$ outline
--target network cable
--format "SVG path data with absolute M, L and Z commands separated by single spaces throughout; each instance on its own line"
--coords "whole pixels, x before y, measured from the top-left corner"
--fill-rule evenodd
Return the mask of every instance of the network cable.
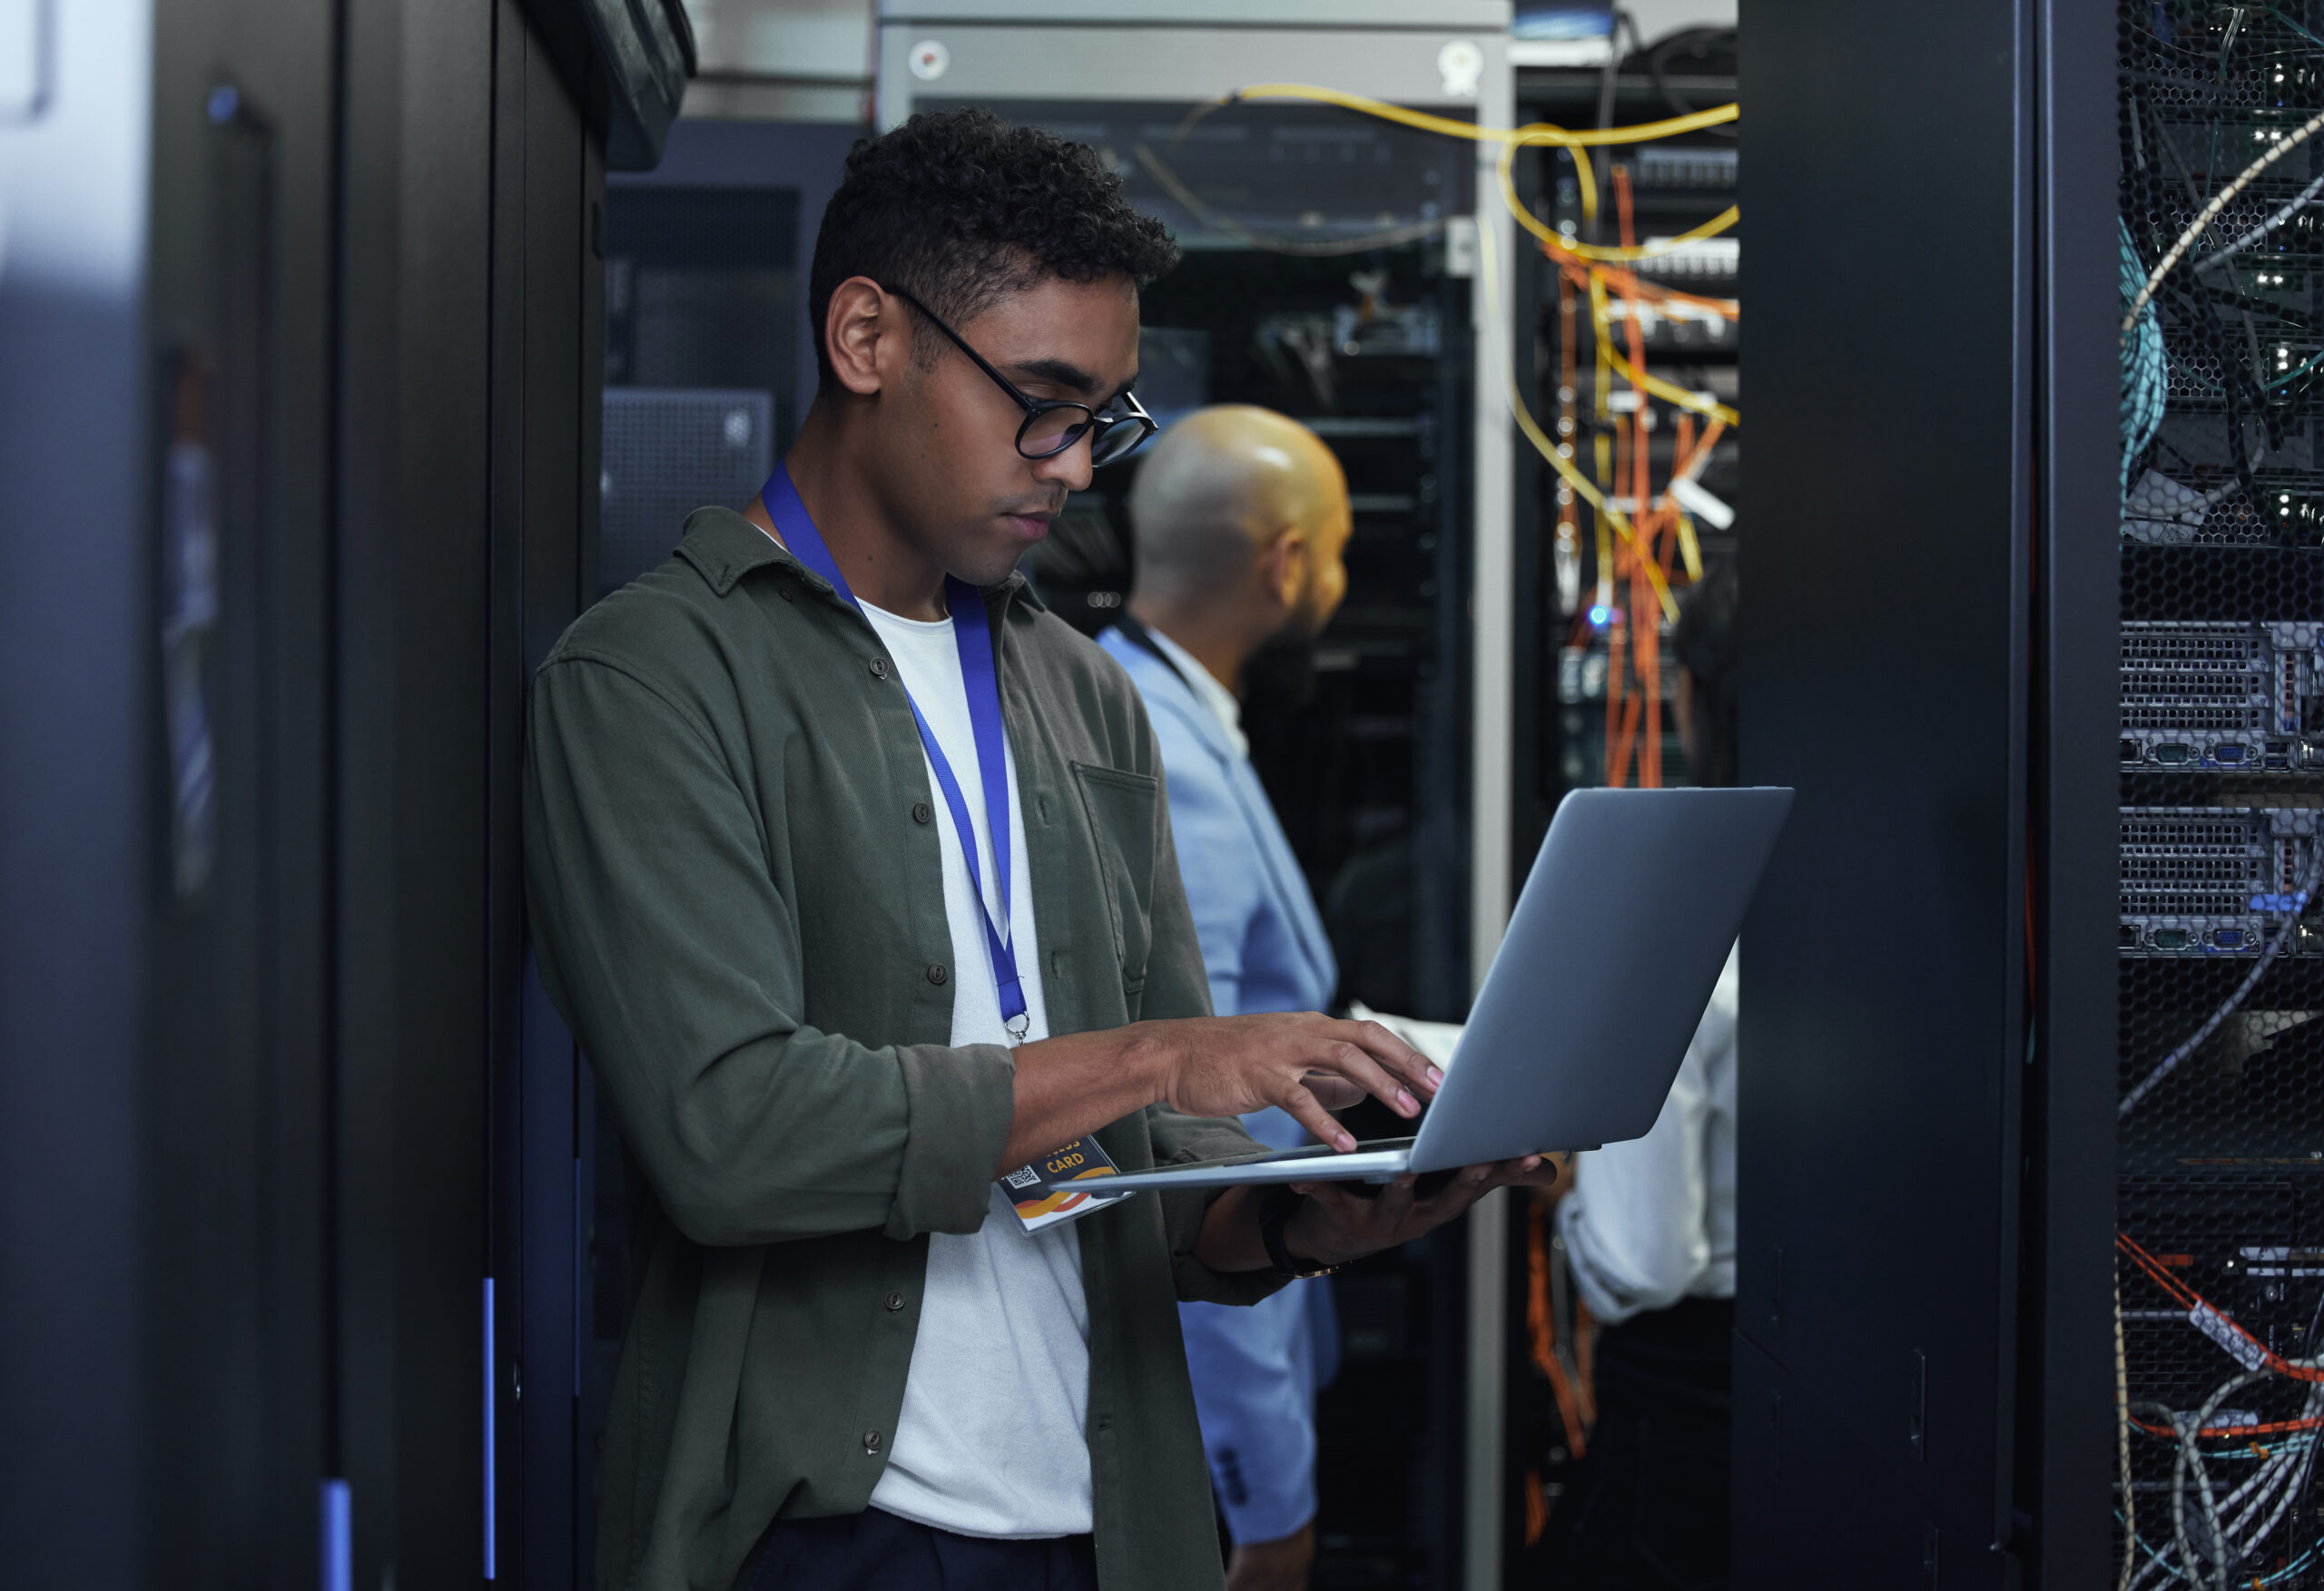
M 1709 221 L 1669 239 L 1608 247 L 1582 243 L 1548 228 L 1520 201 L 1512 180 L 1514 153 L 1521 147 L 1550 146 L 1576 149 L 1641 142 L 1732 122 L 1739 118 L 1739 102 L 1648 123 L 1577 131 L 1538 123 L 1510 129 L 1486 127 L 1334 89 L 1297 83 L 1246 85 L 1190 110 L 1173 134 L 1173 142 L 1181 141 L 1199 120 L 1221 108 L 1246 100 L 1290 98 L 1324 103 L 1439 135 L 1502 145 L 1497 174 L 1504 207 L 1561 264 L 1632 263 L 1670 252 L 1731 229 L 1739 220 L 1739 208 L 1731 206 Z M 1152 148 L 1141 142 L 1133 153 L 1158 183 L 1203 224 L 1271 251 L 1310 257 L 1345 255 L 1410 241 L 1442 230 L 1442 221 L 1431 221 L 1353 239 L 1315 241 L 1266 239 L 1211 210 Z M 1623 361 L 1631 383 L 1669 403 L 1739 428 L 1738 410 L 1651 375 L 1637 361 Z M 1588 162 L 1574 162 L 1585 215 L 1595 215 L 1598 197 Z M 1630 297 L 1638 296 L 1633 275 Z
M 1631 523 L 1543 433 L 1524 401 L 1512 372 L 1503 364 L 1505 396 L 1513 418 L 1529 442 L 1577 494 L 1643 559 L 1643 551 Z M 1505 332 L 1506 323 L 1498 291 L 1497 266 L 1490 228 L 1479 230 L 1481 250 L 1480 271 L 1486 299 L 1488 325 Z M 1678 607 L 1665 581 L 1650 558 L 1643 561 L 1648 581 L 1664 614 L 1675 621 Z
M 2118 1120 L 2126 1116 L 2187 1057 L 2210 1040 L 2222 1024 L 2242 1006 L 2276 957 L 2299 934 L 2299 919 L 2304 909 L 2324 886 L 2324 834 L 2319 834 L 2309 841 L 2315 856 L 2304 883 L 2291 897 L 2292 906 L 2280 926 L 2263 948 L 2248 976 L 2192 1036 L 2164 1056 L 2137 1086 L 2124 1095 L 2118 1107 Z
M 2324 192 L 2324 177 L 2319 177 L 2259 225 L 2227 245 L 2201 259 L 2190 267 L 2191 270 L 2200 273 L 2223 261 L 2276 231 Z
M 1294 99 L 1328 104 L 1442 136 L 1503 145 L 1505 159 L 1519 146 L 1598 147 L 1642 142 L 1733 122 L 1740 115 L 1738 103 L 1647 123 L 1580 131 L 1537 123 L 1516 128 L 1490 128 L 1331 88 L 1301 83 L 1263 83 L 1245 86 L 1192 109 L 1173 133 L 1172 143 L 1179 142 L 1198 121 L 1222 108 L 1246 100 Z M 1580 259 L 1622 262 L 1656 257 L 1733 227 L 1740 214 L 1731 206 L 1721 216 L 1679 237 L 1627 248 L 1605 249 L 1551 235 L 1560 246 Z M 1177 196 L 1182 184 L 1151 149 L 1141 143 L 1136 151 L 1141 162 Z M 1594 216 L 1598 204 L 1595 182 L 1586 162 L 1574 162 L 1585 214 Z M 1513 188 L 1504 182 L 1504 201 L 1521 221 L 1533 228 L 1540 224 L 1515 198 Z M 1260 241 L 1236 229 L 1247 241 Z M 1353 250 L 1354 240 L 1339 247 Z
M 2245 1368 L 2213 1391 L 2191 1416 L 2156 1402 L 2128 1402 L 2118 1350 L 2118 1398 L 2125 1443 L 2130 1428 L 2177 1441 L 2172 1484 L 2175 1566 L 2137 1537 L 2126 1446 L 2122 1451 L 2126 1539 L 2148 1553 L 2150 1562 L 2132 1575 L 2129 1560 L 2124 1567 L 2126 1591 L 2138 1591 L 2159 1573 L 2165 1577 L 2198 1582 L 2197 1555 L 2186 1529 L 2187 1479 L 2193 1477 L 2213 1568 L 2211 1584 L 2223 1588 L 2228 1566 L 2250 1556 L 2282 1520 L 2295 1499 L 2312 1483 L 2319 1429 L 2324 1426 L 2324 1366 L 2314 1359 L 2285 1360 L 2185 1283 L 2127 1234 L 2117 1234 L 2116 1247 L 2189 1314 L 2189 1319 Z M 2220 1427 L 2210 1424 L 2227 1396 L 2272 1376 L 2300 1381 L 2307 1387 L 2297 1419 Z M 2217 1497 L 2209 1465 L 2248 1455 L 2258 1459 L 2253 1474 L 2221 1500 Z M 2244 1452 L 2202 1453 L 2201 1441 L 2222 1439 L 2243 1444 Z M 2324 1321 L 2324 1301 L 2320 1299 L 2307 1336 L 2310 1342 Z M 2280 1434 L 2288 1439 L 2261 1448 L 2258 1439 Z
M 2320 112 L 2291 133 L 2275 139 L 2270 149 L 2243 170 L 2235 179 L 2211 199 L 2151 272 L 2121 325 L 2122 335 L 2127 336 L 2164 278 L 2230 201 L 2266 169 L 2324 127 L 2324 112 Z
M 1213 210 L 1147 145 L 1140 142 L 1133 150 L 1134 156 L 1163 189 L 1203 225 L 1268 252 L 1307 258 L 1326 258 L 1357 254 L 1419 241 L 1443 231 L 1445 223 L 1440 217 L 1355 237 L 1317 241 L 1268 238 Z
M 2138 1561 L 2133 1548 L 2138 1539 L 2135 1500 L 2130 1439 L 2131 1420 L 2127 1378 L 2127 1361 L 2118 1266 L 2113 1295 L 2113 1331 L 2119 1471 L 2125 1538 L 2124 1558 L 2117 1579 L 2116 1591 L 2129 1591 Z
M 1502 144 L 1501 175 L 1503 202 L 1561 266 L 1589 269 L 1597 307 L 1602 310 L 1601 263 L 1636 262 L 1732 228 L 1740 215 L 1736 207 L 1677 238 L 1610 248 L 1583 244 L 1545 229 L 1518 199 L 1509 170 L 1519 147 L 1549 146 L 1576 149 L 1635 143 L 1734 122 L 1740 104 L 1730 103 L 1643 124 L 1576 131 L 1538 123 L 1517 128 L 1486 127 L 1334 89 L 1303 83 L 1250 84 L 1193 108 L 1175 131 L 1172 142 L 1181 141 L 1199 120 L 1226 106 L 1246 100 L 1293 99 L 1328 104 L 1441 136 Z M 1642 544 L 1633 525 L 1540 428 L 1518 388 L 1512 370 L 1503 369 L 1507 403 L 1521 434 L 1566 484 L 1631 550 L 1645 581 L 1665 615 L 1676 618 L 1676 604 L 1664 572 Z M 1212 211 L 1156 152 L 1142 142 L 1134 152 L 1141 165 L 1202 223 L 1272 251 L 1314 256 L 1350 253 L 1414 240 L 1438 230 L 1440 221 L 1396 229 L 1364 238 L 1318 242 L 1268 240 Z M 1603 314 L 1599 315 L 1600 358 L 1620 370 L 1636 388 L 1712 420 L 1696 457 L 1696 468 L 1719 428 L 1741 423 L 1738 410 L 1651 375 L 1640 358 L 1615 355 L 1605 339 Z M 1491 229 L 1480 229 L 1480 242 L 1488 323 L 1505 337 L 1509 326 L 1500 295 Z M 1598 195 L 1586 162 L 1575 161 L 1586 213 L 1594 212 Z M 1725 311 L 1728 301 L 1699 300 L 1665 290 L 1661 296 Z M 1623 273 L 1633 298 L 1641 297 L 1636 277 Z M 1643 493 L 1633 493 L 1634 508 L 1644 510 Z M 1699 558 L 1689 546 L 1690 571 Z

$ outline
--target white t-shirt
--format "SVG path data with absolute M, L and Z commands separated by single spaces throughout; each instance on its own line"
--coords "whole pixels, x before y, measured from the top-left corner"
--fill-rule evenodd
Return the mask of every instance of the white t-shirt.
M 1091 1472 L 1085 1435 L 1088 1375 L 1087 1306 L 1076 1228 L 1066 1225 L 1029 1236 L 995 1185 L 984 1225 L 973 1235 L 933 1234 L 915 1344 L 888 1464 L 870 1499 L 875 1508 L 966 1536 L 1019 1538 L 1082 1534 L 1092 1530 Z M 997 917 L 1000 905 L 994 855 L 952 623 L 911 621 L 865 604 L 862 609 L 950 763 L 974 825 L 987 900 Z M 952 1044 L 1008 1043 L 985 931 L 950 809 L 931 767 L 928 781 L 941 846 L 945 907 L 952 947 Z M 1010 863 L 1010 935 L 1029 1020 L 1028 1042 L 1049 1036 L 1014 751 L 1007 754 Z
M 1558 1220 L 1579 1288 L 1599 1321 L 1613 1325 L 1646 1311 L 1668 1308 L 1685 1297 L 1732 1298 L 1735 1291 L 1736 1041 L 1739 986 L 1737 954 L 1732 949 L 1662 1109 L 1648 1135 L 1576 1156 L 1573 1187 L 1558 1207 Z

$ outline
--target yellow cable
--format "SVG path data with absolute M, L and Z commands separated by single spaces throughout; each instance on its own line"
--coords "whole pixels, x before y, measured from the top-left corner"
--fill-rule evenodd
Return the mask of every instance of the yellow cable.
M 1583 219 L 1586 223 L 1594 223 L 1598 215 L 1599 201 L 1593 162 L 1576 152 L 1572 156 Z M 1530 222 L 1533 219 L 1517 197 L 1511 172 L 1518 142 L 1512 140 L 1504 143 L 1497 165 L 1505 204 Z
M 1630 521 L 1568 458 L 1562 457 L 1531 416 L 1505 357 L 1508 327 L 1502 311 L 1491 229 L 1480 229 L 1480 268 L 1485 290 L 1487 324 L 1503 345 L 1503 373 L 1507 402 L 1519 427 L 1537 451 L 1633 550 L 1667 617 L 1677 618 L 1677 605 L 1657 565 L 1639 545 Z
M 1527 231 L 1554 249 L 1580 260 L 1612 263 L 1631 262 L 1670 253 L 1688 243 L 1725 232 L 1739 221 L 1739 208 L 1732 206 L 1703 224 L 1677 236 L 1628 248 L 1592 245 L 1572 241 L 1547 227 L 1524 206 L 1515 191 L 1512 173 L 1514 153 L 1521 147 L 1541 145 L 1573 148 L 1640 142 L 1738 120 L 1738 102 L 1646 124 L 1577 132 L 1536 123 L 1514 129 L 1495 129 L 1415 111 L 1363 95 L 1307 84 L 1265 83 L 1242 87 L 1216 103 L 1258 98 L 1295 98 L 1335 105 L 1423 131 L 1502 146 L 1496 171 L 1505 207 Z M 1739 413 L 1732 408 L 1694 395 L 1623 361 L 1620 362 L 1635 384 L 1674 405 L 1739 427 Z M 1597 196 L 1590 162 L 1577 159 L 1574 163 L 1586 214 L 1595 216 Z
M 1518 200 L 1511 173 L 1516 148 L 1537 145 L 1580 149 L 1643 142 L 1735 121 L 1740 105 L 1735 103 L 1653 123 L 1576 132 L 1542 123 L 1501 130 L 1423 113 L 1364 96 L 1310 84 L 1265 83 L 1244 86 L 1216 103 L 1223 105 L 1238 100 L 1285 98 L 1332 104 L 1432 133 L 1503 145 L 1498 171 L 1505 205 L 1527 230 L 1559 250 L 1583 260 L 1625 262 L 1652 258 L 1729 229 L 1740 219 L 1737 206 L 1680 236 L 1631 248 L 1608 248 L 1571 241 L 1543 226 Z M 1600 538 L 1608 526 L 1630 545 L 1666 616 L 1675 620 L 1678 608 L 1657 564 L 1640 546 L 1630 523 L 1542 432 L 1524 401 L 1512 369 L 1504 366 L 1504 382 L 1511 412 L 1528 441 L 1600 516 Z M 1730 408 L 1704 400 L 1623 360 L 1619 365 L 1637 386 L 1678 405 L 1739 426 L 1739 415 Z M 1481 227 L 1479 236 L 1488 323 L 1506 340 L 1507 326 L 1501 308 L 1492 230 Z M 1603 278 L 1593 270 L 1590 278 L 1591 305 L 1600 365 L 1611 364 Z M 1577 158 L 1575 164 L 1587 213 L 1596 211 L 1594 177 Z M 1598 382 L 1599 413 L 1606 412 L 1607 382 Z M 1601 584 L 1608 565 L 1601 557 Z
M 1614 546 L 1612 534 L 1602 508 L 1593 514 L 1599 575 L 1598 589 L 1600 601 L 1610 607 L 1613 601 Z M 1611 439 L 1602 428 L 1593 437 L 1593 462 L 1597 481 L 1602 491 L 1611 485 Z M 1601 359 L 1597 379 L 1600 400 L 1597 407 L 1600 417 L 1605 417 L 1604 395 L 1610 384 Z
M 1550 231 L 1523 204 L 1515 189 L 1512 173 L 1514 156 L 1521 142 L 1514 138 L 1503 142 L 1496 164 L 1496 174 L 1505 207 L 1530 231 L 1547 241 L 1564 241 L 1562 235 Z M 1599 203 L 1592 162 L 1578 156 L 1573 160 L 1585 221 L 1595 221 Z M 1522 134 L 1547 128 L 1547 124 L 1538 123 L 1518 131 Z
M 1631 248 L 1612 248 L 1571 241 L 1546 228 L 1519 202 L 1507 170 L 1517 147 L 1544 145 L 1572 149 L 1621 145 L 1648 142 L 1738 120 L 1739 102 L 1648 123 L 1577 131 L 1538 123 L 1502 130 L 1413 110 L 1386 102 L 1317 85 L 1289 83 L 1248 84 L 1210 103 L 1212 108 L 1255 98 L 1291 98 L 1334 105 L 1436 134 L 1503 145 L 1502 181 L 1505 203 L 1529 231 L 1581 259 L 1622 263 L 1656 257 L 1689 242 L 1724 231 L 1737 223 L 1740 213 L 1735 206 L 1686 234 Z M 1574 162 L 1585 213 L 1594 218 L 1597 206 L 1594 176 L 1584 161 Z
M 1590 297 L 1593 326 L 1601 362 L 1620 369 L 1633 384 L 1678 407 L 1720 420 L 1730 427 L 1739 428 L 1739 413 L 1731 408 L 1692 393 L 1631 364 L 1625 352 L 1615 351 L 1603 275 L 1594 270 L 1590 275 Z M 1513 213 L 1537 235 L 1560 247 L 1567 247 L 1558 236 L 1545 229 L 1517 202 L 1512 186 L 1507 181 L 1507 153 L 1504 150 L 1502 171 L 1504 195 Z M 1732 225 L 1738 211 L 1731 206 L 1727 212 L 1681 239 L 1669 240 L 1673 244 L 1708 234 L 1708 229 Z M 1601 398 L 1605 389 L 1602 381 L 1600 387 Z
M 1653 123 L 1621 127 L 1577 131 L 1538 123 L 1510 129 L 1491 128 L 1410 109 L 1373 98 L 1315 85 L 1265 83 L 1240 88 L 1215 103 L 1262 98 L 1293 98 L 1334 105 L 1441 135 L 1503 144 L 1502 182 L 1506 203 L 1531 227 L 1539 231 L 1539 224 L 1518 201 L 1507 174 L 1509 162 L 1517 147 L 1541 145 L 1577 149 L 1642 142 L 1734 121 L 1739 117 L 1738 102 Z M 1586 259 L 1641 260 L 1734 223 L 1732 212 L 1714 227 L 1661 245 L 1649 245 L 1646 251 L 1600 250 L 1585 243 L 1565 245 Z M 1598 204 L 1595 178 L 1589 162 L 1577 159 L 1574 163 L 1584 218 L 1595 220 Z
M 1682 234 L 1630 247 L 1591 245 L 1571 239 L 1543 224 L 1521 201 L 1513 182 L 1513 161 L 1519 148 L 1540 143 L 1561 144 L 1569 134 L 1542 123 L 1520 129 L 1503 143 L 1496 163 L 1496 175 L 1505 207 L 1528 231 L 1556 250 L 1581 260 L 1614 263 L 1637 261 L 1672 253 L 1688 243 L 1718 234 L 1737 225 L 1740 210 L 1733 205 L 1703 224 Z M 1584 216 L 1594 218 L 1596 208 L 1595 182 L 1589 173 L 1590 162 L 1579 160 L 1574 162 L 1583 188 Z
M 1383 101 L 1319 86 L 1291 83 L 1265 83 L 1244 86 L 1217 103 L 1222 104 L 1243 99 L 1293 98 L 1338 105 L 1428 132 L 1484 142 L 1504 142 L 1521 137 L 1530 142 L 1551 143 L 1568 147 L 1592 147 L 1641 142 L 1734 121 L 1739 117 L 1739 103 L 1731 103 L 1657 122 L 1626 127 L 1572 131 L 1540 124 L 1513 129 L 1497 129 L 1414 111 Z
M 1718 234 L 1735 226 L 1739 220 L 1739 208 L 1733 206 L 1685 233 L 1630 247 L 1593 245 L 1570 240 L 1539 228 L 1538 218 L 1532 218 L 1519 206 L 1520 220 L 1533 223 L 1528 226 L 1554 248 L 1586 261 L 1603 263 L 1625 263 L 1651 259 L 1672 253 L 1687 244 Z

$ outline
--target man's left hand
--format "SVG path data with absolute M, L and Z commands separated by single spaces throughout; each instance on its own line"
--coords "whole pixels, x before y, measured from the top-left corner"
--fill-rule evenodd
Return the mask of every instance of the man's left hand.
M 1351 1184 L 1335 1182 L 1292 1184 L 1295 1191 L 1307 1195 L 1307 1202 L 1284 1224 L 1284 1243 L 1296 1256 L 1321 1265 L 1336 1266 L 1416 1238 L 1460 1215 L 1487 1193 L 1500 1186 L 1552 1187 L 1560 1181 L 1561 1155 L 1536 1155 L 1463 1168 L 1444 1186 L 1423 1197 L 1418 1195 L 1416 1176 L 1409 1173 L 1371 1193 L 1351 1192 Z

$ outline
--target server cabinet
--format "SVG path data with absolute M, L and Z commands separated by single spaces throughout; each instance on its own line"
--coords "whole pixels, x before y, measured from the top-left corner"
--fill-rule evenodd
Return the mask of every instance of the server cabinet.
M 320 15 L 263 28 L 249 5 L 223 0 L 156 11 L 137 4 L 15 8 L 0 26 L 0 1559 L 21 1584 L 130 1587 L 182 1563 L 190 1585 L 305 1577 L 315 1560 L 318 1480 L 327 1473 L 324 1038 L 321 741 L 324 563 L 311 527 L 325 511 L 330 27 Z
M 1748 258 L 1751 527 L 1742 545 L 1745 781 L 1797 786 L 1796 816 L 1743 936 L 1734 1455 L 1737 1584 L 2093 1586 L 2112 1578 L 2106 1554 L 2113 971 L 2106 907 L 2113 884 L 2113 337 L 2109 324 L 2111 15 L 2083 0 L 1926 8 L 1797 5 L 1752 13 L 1743 31 L 1742 203 L 1754 229 Z
M 10 474 L 0 512 L 0 1559 L 23 1585 L 463 1585 L 527 1561 L 494 1553 L 497 1520 L 570 1537 L 580 1462 L 549 1399 L 519 1406 L 519 1340 L 549 1332 L 547 1310 L 488 1343 L 487 1283 L 534 1266 L 573 1318 L 572 1121 L 556 1138 L 564 1233 L 492 1220 L 495 1087 L 518 1099 L 520 1036 L 554 1092 L 556 1035 L 522 1026 L 514 789 L 526 673 L 578 604 L 592 557 L 597 306 L 592 241 L 606 124 L 590 112 L 587 34 L 577 13 L 438 3 L 300 9 L 256 0 L 12 7 L 0 25 L 0 455 Z M 564 1495 L 519 1512 L 521 1460 L 557 1452 Z
M 2102 1467 L 2114 1484 L 2114 1557 L 2127 1583 L 2317 1585 L 2319 1534 L 2314 1488 L 2319 1197 L 2317 1016 L 2324 1013 L 2324 694 L 2318 643 L 2324 605 L 2318 388 L 2319 257 L 2317 227 L 2324 59 L 2314 5 L 2272 6 L 2241 20 L 2181 4 L 2120 8 L 2116 61 L 2121 416 L 2118 1017 L 2114 1443 Z

